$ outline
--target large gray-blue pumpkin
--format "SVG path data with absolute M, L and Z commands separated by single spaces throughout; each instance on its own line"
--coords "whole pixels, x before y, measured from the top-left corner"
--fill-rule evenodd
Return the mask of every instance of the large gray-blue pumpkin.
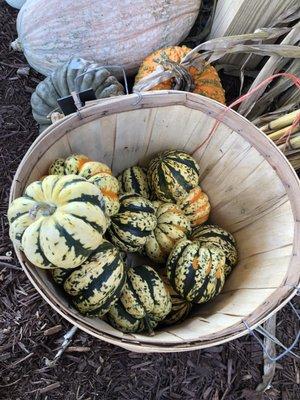
M 40 133 L 51 124 L 50 114 L 55 110 L 61 112 L 58 104 L 57 99 L 70 95 L 72 91 L 80 92 L 90 88 L 94 90 L 97 99 L 121 95 L 125 93 L 123 87 L 118 81 L 106 68 L 102 68 L 98 65 L 80 58 L 71 58 L 68 62 L 60 66 L 49 76 L 39 83 L 31 98 L 32 113 L 34 118 L 40 126 Z

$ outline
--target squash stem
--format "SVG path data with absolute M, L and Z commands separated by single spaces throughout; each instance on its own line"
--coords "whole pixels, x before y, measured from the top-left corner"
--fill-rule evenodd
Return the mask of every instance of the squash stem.
M 55 212 L 57 208 L 54 204 L 44 203 L 41 202 L 41 203 L 36 204 L 35 206 L 30 209 L 29 214 L 30 218 L 35 219 L 36 219 L 38 213 L 40 212 L 42 216 L 46 216 L 46 217 L 51 215 Z

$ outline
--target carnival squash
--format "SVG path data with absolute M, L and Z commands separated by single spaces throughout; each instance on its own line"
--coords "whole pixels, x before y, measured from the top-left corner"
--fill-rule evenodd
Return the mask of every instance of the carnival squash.
M 155 214 L 155 209 L 150 201 L 137 194 L 132 193 L 120 196 L 120 207 L 119 212 L 111 217 L 111 224 L 108 230 L 108 237 L 116 246 L 125 251 L 134 252 L 140 251 L 146 243 L 147 238 L 156 226 L 157 222 Z
M 156 211 L 157 225 L 155 229 L 151 233 L 147 239 L 145 246 L 145 251 L 149 258 L 158 263 L 164 263 L 172 249 L 179 240 L 187 238 L 191 230 L 190 222 L 178 206 L 171 203 L 164 203 L 160 201 L 153 201 L 153 205 Z
M 127 193 L 135 193 L 140 195 L 145 198 L 149 198 L 150 196 L 149 192 L 149 188 L 146 171 L 145 169 L 138 166 L 134 166 L 124 170 L 118 177 L 119 182 L 120 186 L 120 190 L 122 194 Z
M 93 184 L 98 187 L 103 197 L 104 202 L 105 206 L 105 213 L 110 217 L 118 213 L 120 205 L 119 198 L 119 183 L 117 178 L 108 173 L 102 172 L 104 173 L 99 173 L 94 175 L 87 180 Z
M 231 233 L 220 227 L 215 225 L 204 225 L 196 227 L 192 232 L 191 240 L 195 241 L 196 240 L 202 243 L 210 243 L 220 248 L 224 253 L 226 257 L 225 274 L 228 275 L 231 271 L 233 267 L 237 264 L 238 260 L 238 255 L 236 243 L 235 239 Z
M 150 161 L 148 172 L 149 183 L 152 190 L 159 200 L 176 203 L 176 201 L 186 196 L 190 191 L 192 189 L 198 185 L 199 175 L 199 168 L 195 160 L 188 154 L 183 151 L 177 150 L 168 150 L 158 155 Z
M 14 244 L 23 251 L 30 262 L 38 267 L 48 269 L 57 267 L 64 268 L 73 268 L 83 263 L 89 256 L 103 241 L 103 235 L 107 228 L 107 221 L 103 211 L 104 205 L 102 195 L 97 187 L 83 178 L 75 175 L 60 176 L 56 175 L 49 175 L 41 181 L 31 183 L 27 188 L 23 196 L 14 200 L 8 209 L 8 218 L 10 226 L 10 237 Z
M 199 185 L 190 191 L 186 196 L 180 199 L 177 203 L 180 208 L 184 213 L 186 217 L 190 220 L 192 228 L 201 225 L 206 222 L 209 216 L 210 210 L 210 205 L 208 197 L 201 189 Z
M 226 258 L 224 252 L 218 247 L 208 243 L 201 243 L 197 241 L 193 242 L 189 240 L 181 240 L 175 246 L 169 256 L 167 263 L 167 275 L 174 290 L 187 301 L 199 304 L 207 302 L 220 293 L 225 281 L 225 272 Z
M 190 88 L 181 88 L 185 90 L 205 96 L 215 100 L 225 105 L 225 94 L 220 79 L 216 70 L 212 65 L 203 66 L 203 69 L 198 69 L 193 66 L 183 70 L 183 74 L 189 74 L 190 82 Z M 135 79 L 135 84 L 152 73 L 159 67 L 169 70 L 177 67 L 177 74 L 181 62 L 186 55 L 192 50 L 185 46 L 174 46 L 172 47 L 162 48 L 156 51 L 145 58 L 140 67 Z M 169 79 L 152 87 L 151 90 L 166 90 L 173 89 L 176 83 L 175 79 Z
M 75 56 L 90 60 L 100 65 L 118 65 L 125 68 L 127 74 L 135 72 L 143 59 L 155 49 L 180 43 L 186 37 L 198 14 L 201 0 L 138 0 L 134 2 L 116 1 L 112 4 L 111 0 L 36 0 L 27 2 L 22 8 L 17 19 L 18 40 L 13 43 L 14 49 L 23 50 L 29 64 L 40 73 L 48 75 L 58 66 L 68 61 L 70 57 Z
M 117 248 L 105 240 L 83 264 L 75 269 L 67 270 L 58 268 L 53 270 L 52 274 L 54 281 L 60 285 L 70 297 L 73 303 L 80 313 L 84 315 L 95 315 L 102 317 L 119 298 L 126 280 L 126 273 L 124 263 Z
M 177 323 L 183 322 L 187 317 L 189 315 L 192 308 L 192 303 L 184 299 L 175 291 L 171 285 L 169 280 L 164 270 L 163 272 L 159 274 L 164 283 L 167 290 L 170 295 L 171 299 L 172 306 L 171 310 L 167 316 L 160 323 L 161 326 L 166 326 L 173 325 Z
M 117 329 L 123 332 L 145 332 L 152 334 L 154 329 L 160 321 L 162 321 L 170 311 L 172 306 L 170 296 L 163 282 L 155 270 L 148 266 L 143 265 L 128 269 L 127 280 L 119 300 L 111 307 L 107 315 L 109 323 Z

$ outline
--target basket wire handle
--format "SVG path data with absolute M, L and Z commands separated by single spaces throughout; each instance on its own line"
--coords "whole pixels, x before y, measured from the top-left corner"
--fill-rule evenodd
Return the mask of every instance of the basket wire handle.
M 264 351 L 265 355 L 267 356 L 270 361 L 275 362 L 283 358 L 288 354 L 292 355 L 299 359 L 300 359 L 300 356 L 292 351 L 297 344 L 300 338 L 300 330 L 298 330 L 296 337 L 291 345 L 287 347 L 281 343 L 278 339 L 271 334 L 264 328 L 261 325 L 256 328 L 251 328 L 247 322 L 243 321 L 244 324 L 248 331 L 258 342 Z M 263 336 L 271 340 L 280 347 L 285 350 L 276 357 L 271 356 L 265 346 L 263 342 L 257 334 L 256 332 L 260 333 Z M 291 302 L 288 303 L 297 317 L 300 322 L 300 316 L 298 312 L 294 306 Z M 299 288 L 298 288 L 296 296 L 299 296 Z

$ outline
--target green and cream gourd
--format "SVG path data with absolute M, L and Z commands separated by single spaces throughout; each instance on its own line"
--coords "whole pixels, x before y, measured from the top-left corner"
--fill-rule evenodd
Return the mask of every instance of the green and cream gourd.
M 87 156 L 80 154 L 74 154 L 65 159 L 56 159 L 51 165 L 49 169 L 49 174 L 61 175 L 68 174 L 77 174 L 87 179 L 98 187 L 102 194 L 105 206 L 105 214 L 110 217 L 118 212 L 120 204 L 119 203 L 119 182 L 112 174 L 111 169 L 106 164 L 96 161 L 91 161 Z
M 123 289 L 126 279 L 125 265 L 117 248 L 105 240 L 85 262 L 80 266 L 72 270 L 57 269 L 53 270 L 52 275 L 55 282 L 61 286 L 70 297 L 74 305 L 81 314 L 86 315 L 96 315 L 100 317 L 107 313 L 110 308 L 119 298 Z
M 65 163 L 65 174 L 79 174 L 79 173 L 84 165 L 86 163 L 91 161 L 90 158 L 85 155 L 81 154 L 73 154 L 66 158 Z
M 189 220 L 193 228 L 201 225 L 208 220 L 210 212 L 211 206 L 210 208 L 210 203 L 207 195 L 201 189 L 199 185 L 190 191 L 186 196 L 178 200 L 177 204 Z
M 167 275 L 173 288 L 187 301 L 199 304 L 207 302 L 220 293 L 225 281 L 225 270 L 226 260 L 224 252 L 220 248 L 208 243 L 203 244 L 197 241 L 193 242 L 189 240 L 181 240 L 173 249 L 167 261 Z
M 199 168 L 195 160 L 188 154 L 182 151 L 176 150 L 169 150 L 160 154 L 150 161 L 148 172 L 148 176 L 150 187 L 159 200 L 176 203 L 180 199 L 188 194 L 190 190 L 198 185 L 199 177 Z
M 127 193 L 135 193 L 140 195 L 148 199 L 150 198 L 149 187 L 147 177 L 145 169 L 138 166 L 134 166 L 124 170 L 118 177 L 119 182 L 120 186 L 120 190 L 122 194 Z
M 187 238 L 191 231 L 191 226 L 188 219 L 180 209 L 179 207 L 171 203 L 166 203 L 159 201 L 154 201 L 152 204 L 156 210 L 157 226 L 151 233 L 147 239 L 145 246 L 145 251 L 149 258 L 158 263 L 164 263 L 172 249 L 179 240 Z
M 110 174 L 103 172 L 104 173 L 99 173 L 89 178 L 89 182 L 93 183 L 94 185 L 98 187 L 103 197 L 104 202 L 105 206 L 105 213 L 110 217 L 118 213 L 120 207 L 119 196 L 119 183 L 117 178 Z
M 61 158 L 57 159 L 56 159 L 50 166 L 48 171 L 49 175 L 58 175 L 63 176 L 65 173 L 65 160 Z
M 56 267 L 65 268 L 73 268 L 83 263 L 89 256 L 103 241 L 103 235 L 107 228 L 107 221 L 103 211 L 104 207 L 103 198 L 97 187 L 83 178 L 75 175 L 60 176 L 56 175 L 49 175 L 41 181 L 31 183 L 27 188 L 23 196 L 14 200 L 8 209 L 8 218 L 10 226 L 10 237 L 16 247 L 23 250 L 28 260 L 38 267 L 48 269 Z
M 187 301 L 180 296 L 173 288 L 170 283 L 166 275 L 165 271 L 159 274 L 164 283 L 166 288 L 169 293 L 171 298 L 172 306 L 171 310 L 169 313 L 159 325 L 166 326 L 173 325 L 184 321 L 190 313 L 193 306 L 191 302 Z
M 120 208 L 118 214 L 111 217 L 111 224 L 108 230 L 109 239 L 118 247 L 122 250 L 132 252 L 136 252 L 141 250 L 145 244 L 148 236 L 150 235 L 152 230 L 156 227 L 157 221 L 155 214 L 155 209 L 150 201 L 137 194 L 131 193 L 133 194 L 125 194 L 120 197 Z
M 130 333 L 145 332 L 152 334 L 154 327 L 167 316 L 171 309 L 172 305 L 170 296 L 162 280 L 154 269 L 148 266 L 137 266 L 129 269 L 127 276 L 127 280 L 119 300 L 111 307 L 107 315 L 109 323 L 114 327 L 119 330 Z
M 226 276 L 229 274 L 238 261 L 238 255 L 236 243 L 235 239 L 231 233 L 220 227 L 215 225 L 203 225 L 195 228 L 192 232 L 191 240 L 195 241 L 198 240 L 202 243 L 210 243 L 220 248 L 224 253 L 226 258 L 226 262 L 225 271 Z

